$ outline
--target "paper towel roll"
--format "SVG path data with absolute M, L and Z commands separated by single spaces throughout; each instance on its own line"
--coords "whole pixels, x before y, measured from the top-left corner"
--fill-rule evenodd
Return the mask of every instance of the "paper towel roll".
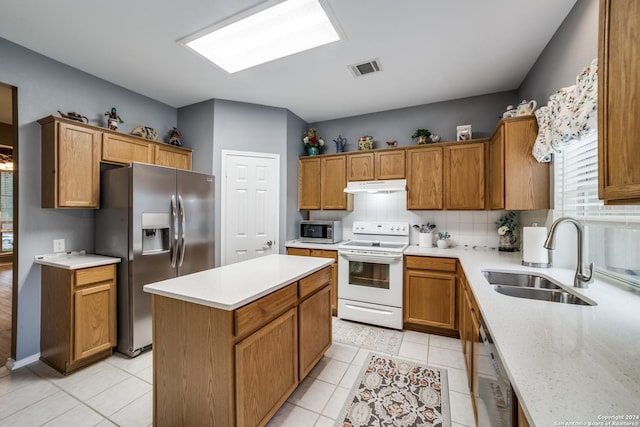
M 549 264 L 549 255 L 548 250 L 543 246 L 547 237 L 547 227 L 523 227 L 523 263 L 545 264 Z

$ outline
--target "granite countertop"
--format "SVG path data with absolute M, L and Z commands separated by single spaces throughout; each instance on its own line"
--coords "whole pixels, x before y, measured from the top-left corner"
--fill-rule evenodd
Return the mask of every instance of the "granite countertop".
M 122 262 L 120 258 L 92 254 L 88 254 L 84 251 L 80 251 L 78 252 L 65 252 L 41 255 L 37 255 L 33 258 L 35 263 L 64 269 L 73 270 L 93 267 L 118 263 Z
M 342 241 L 332 244 L 315 243 L 301 242 L 299 240 L 285 241 L 285 245 L 288 249 L 289 247 L 294 248 L 319 249 L 324 250 L 337 250 L 339 246 L 345 243 L 347 241 Z
M 274 254 L 237 263 L 150 284 L 144 286 L 144 291 L 150 293 L 230 311 L 238 308 L 300 279 L 333 263 L 333 259 L 327 258 L 291 256 Z
M 575 270 L 563 268 L 533 268 L 520 265 L 521 253 L 506 253 L 490 250 L 421 248 L 412 244 L 404 255 L 414 255 L 458 258 L 478 303 L 483 318 L 493 338 L 519 400 L 532 426 L 569 425 L 560 423 L 576 422 L 586 425 L 607 421 L 602 417 L 640 415 L 640 294 L 600 276 L 584 290 L 572 287 Z M 597 303 L 594 307 L 522 299 L 503 295 L 494 291 L 480 272 L 487 269 L 510 271 L 527 271 L 555 279 L 571 292 L 579 294 Z M 640 418 L 620 418 L 619 421 L 630 420 L 640 426 Z

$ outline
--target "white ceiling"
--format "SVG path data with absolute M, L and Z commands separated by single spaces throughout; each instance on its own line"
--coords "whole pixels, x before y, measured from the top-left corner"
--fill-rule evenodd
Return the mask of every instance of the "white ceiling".
M 346 38 L 338 42 L 230 75 L 175 42 L 203 28 L 262 2 L 258 0 L 111 0 L 104 2 L 73 0 L 3 0 L 0 18 L 0 36 L 49 57 L 174 107 L 179 107 L 214 98 L 240 101 L 287 108 L 309 123 L 324 120 L 509 90 L 517 89 L 540 54 L 577 0 L 397 0 L 326 0 Z M 354 78 L 346 66 L 378 57 L 384 72 Z

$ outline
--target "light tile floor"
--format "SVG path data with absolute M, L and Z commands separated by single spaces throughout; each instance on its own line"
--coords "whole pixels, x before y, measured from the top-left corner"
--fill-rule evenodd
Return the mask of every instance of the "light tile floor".
M 12 372 L 0 367 L 0 426 L 148 426 L 152 425 L 152 356 L 150 351 L 133 359 L 117 354 L 65 378 L 40 361 Z M 283 426 L 301 427 L 312 426 L 333 426 L 358 376 L 369 350 L 335 342 L 311 373 L 298 387 L 269 423 L 268 427 Z M 447 369 L 452 426 L 474 426 L 473 414 L 460 340 L 410 331 L 405 331 L 398 356 Z

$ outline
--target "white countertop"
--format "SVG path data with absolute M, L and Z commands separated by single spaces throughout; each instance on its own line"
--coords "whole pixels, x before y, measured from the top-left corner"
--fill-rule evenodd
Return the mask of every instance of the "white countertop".
M 602 417 L 621 415 L 640 415 L 640 295 L 598 277 L 586 290 L 572 287 L 575 269 L 523 267 L 520 263 L 522 253 L 507 253 L 486 250 L 421 248 L 412 244 L 404 254 L 458 258 L 478 303 L 483 318 L 490 332 L 523 408 L 533 426 L 553 426 L 568 422 L 587 424 L 605 421 Z M 570 290 L 596 302 L 597 306 L 585 306 L 530 300 L 502 295 L 494 291 L 480 272 L 486 269 L 528 271 L 557 280 Z M 640 425 L 638 418 L 627 420 L 638 423 L 629 425 Z
M 258 258 L 150 284 L 144 286 L 144 291 L 150 293 L 225 310 L 234 310 L 259 298 L 300 279 L 333 263 L 333 259 L 327 258 L 292 256 L 274 254 Z
M 64 252 L 52 254 L 40 255 L 36 255 L 34 258 L 34 262 L 38 264 L 61 268 L 71 270 L 87 268 L 111 264 L 120 263 L 122 259 L 113 257 L 91 254 L 87 254 L 83 251 L 78 252 Z
M 341 241 L 333 244 L 311 243 L 305 242 L 301 242 L 298 240 L 293 240 L 285 242 L 285 247 L 300 248 L 312 249 L 331 250 L 337 250 L 339 246 L 345 243 L 347 241 Z

